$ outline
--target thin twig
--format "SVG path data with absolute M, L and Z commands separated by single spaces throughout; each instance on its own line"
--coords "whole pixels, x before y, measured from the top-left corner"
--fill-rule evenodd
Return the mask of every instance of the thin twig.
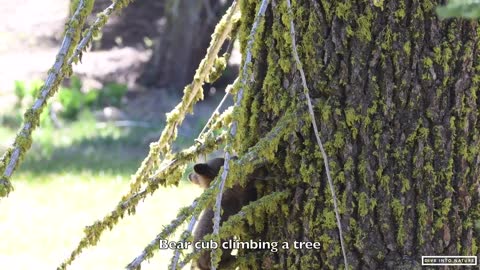
M 248 66 L 252 60 L 252 49 L 255 39 L 255 35 L 257 31 L 260 20 L 264 15 L 269 2 L 268 0 L 262 0 L 261 5 L 252 25 L 252 26 L 247 43 L 245 59 L 242 69 L 241 86 L 237 93 L 237 99 L 235 103 L 235 107 L 240 107 L 243 96 L 243 91 L 248 79 Z M 213 237 L 218 237 L 220 225 L 221 202 L 222 200 L 224 187 L 228 174 L 230 157 L 231 155 L 229 147 L 227 145 L 225 153 L 223 170 L 215 205 L 213 232 Z M 216 261 L 217 255 L 220 249 L 211 251 L 211 270 L 217 270 Z M 235 137 L 237 129 L 237 121 L 234 121 L 230 128 L 230 132 L 231 138 Z
M 90 26 L 85 35 L 79 43 L 75 50 L 73 54 L 68 61 L 69 65 L 71 65 L 79 55 L 83 51 L 84 51 L 87 44 L 91 41 L 94 31 L 98 31 L 102 27 L 108 22 L 108 19 L 113 12 L 121 7 L 121 2 L 118 0 L 111 4 L 99 14 L 98 14 L 96 19 L 92 25 Z
M 318 130 L 314 113 L 311 99 L 309 95 L 309 90 L 307 84 L 306 79 L 302 65 L 298 55 L 295 39 L 295 32 L 293 18 L 293 12 L 292 12 L 290 0 L 287 0 L 287 5 L 289 13 L 290 21 L 290 32 L 292 43 L 292 48 L 294 57 L 301 76 L 303 87 L 304 92 L 307 102 L 309 112 L 314 130 L 315 135 L 317 143 L 319 146 L 322 156 L 324 160 L 324 164 L 326 172 L 328 184 L 332 195 L 333 201 L 340 241 L 342 251 L 345 265 L 345 269 L 349 270 L 348 269 L 348 262 L 346 254 L 346 251 L 343 239 L 342 226 L 339 212 L 337 203 L 337 199 L 333 183 L 330 173 L 328 157 L 322 143 Z
M 226 92 L 224 96 L 214 111 L 211 115 L 209 119 L 201 131 L 198 136 L 198 139 L 201 139 L 203 134 L 213 120 L 219 113 L 220 108 L 222 107 L 227 98 L 230 93 L 230 92 L 234 85 L 236 85 L 238 81 L 238 76 L 233 83 L 227 86 L 225 90 Z
M 127 265 L 126 269 L 131 270 L 135 269 L 139 269 L 142 262 L 149 257 L 149 251 L 159 245 L 160 241 L 166 238 L 171 234 L 185 221 L 188 216 L 188 214 L 193 212 L 197 206 L 199 200 L 195 200 L 187 210 L 186 213 L 182 213 L 167 226 L 163 229 L 161 233 L 158 234 L 142 252 L 141 254 L 134 259 L 131 263 Z
M 193 215 L 193 217 L 197 216 L 201 213 L 199 207 L 209 204 L 209 202 L 212 198 L 214 193 L 214 189 L 216 189 L 217 183 L 213 183 L 199 198 L 195 199 L 191 206 L 186 210 L 180 212 L 176 219 L 174 220 L 159 233 L 144 249 L 140 255 L 135 258 L 132 262 L 127 265 L 126 269 L 133 270 L 140 269 L 142 263 L 147 259 L 153 256 L 152 252 L 159 248 L 160 241 L 165 239 L 169 236 L 185 221 L 188 216 Z M 193 230 L 194 222 L 190 221 L 190 224 Z
M 20 162 L 20 158 L 30 149 L 33 132 L 38 125 L 40 114 L 48 100 L 57 90 L 67 71 L 70 66 L 65 60 L 68 55 L 71 46 L 76 46 L 72 42 L 82 29 L 85 20 L 78 20 L 83 16 L 81 13 L 86 7 L 85 0 L 80 0 L 77 7 L 69 22 L 67 29 L 55 62 L 36 100 L 32 106 L 25 114 L 25 122 L 16 138 L 11 150 L 7 151 L 2 158 L 0 162 L 0 169 L 4 170 L 0 180 L 0 197 L 7 196 L 13 188 L 9 179 L 17 167 Z M 8 165 L 4 168 L 5 164 L 8 160 Z
M 209 74 L 217 56 L 225 40 L 226 40 L 232 29 L 233 22 L 232 18 L 239 10 L 239 6 L 236 1 L 234 1 L 226 14 L 217 27 L 224 27 L 223 31 L 219 32 L 217 37 L 214 35 L 211 45 L 207 50 L 206 56 L 202 61 L 199 68 L 198 68 L 193 81 L 186 89 L 189 88 L 189 94 L 185 96 L 181 103 L 180 103 L 173 109 L 171 113 L 179 111 L 179 112 L 171 123 L 167 118 L 167 125 L 163 131 L 158 142 L 158 146 L 157 146 L 161 153 L 168 150 L 171 143 L 175 136 L 177 127 L 181 124 L 187 112 L 197 98 L 198 92 L 202 90 L 202 85 Z
M 174 255 L 172 259 L 171 270 L 175 270 L 177 269 L 177 265 L 180 257 L 180 249 L 175 249 Z M 194 227 L 196 223 L 197 219 L 195 216 L 192 216 L 191 218 L 188 226 L 184 233 L 185 234 L 191 235 Z

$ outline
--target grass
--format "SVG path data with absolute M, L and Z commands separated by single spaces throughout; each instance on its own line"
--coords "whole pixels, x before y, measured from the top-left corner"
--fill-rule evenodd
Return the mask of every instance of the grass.
M 5 199 L 0 200 L 0 230 L 2 237 L 0 244 L 0 261 L 3 269 L 55 269 L 73 250 L 83 235 L 83 229 L 111 211 L 129 188 L 129 179 L 148 152 L 148 146 L 143 140 L 143 136 L 152 130 L 140 129 L 123 129 L 112 126 L 104 128 L 95 128 L 95 120 L 88 114 L 82 114 L 79 120 L 59 129 L 54 129 L 48 125 L 34 133 L 34 144 L 28 153 L 26 159 L 14 175 L 12 180 L 15 190 Z M 87 249 L 74 263 L 70 269 L 123 269 L 175 216 L 180 207 L 188 205 L 201 191 L 182 180 L 178 188 L 162 188 L 140 205 L 135 216 L 127 216 L 112 230 L 105 233 L 96 247 Z M 153 259 L 143 265 L 142 269 L 164 269 L 168 264 L 172 253 L 171 249 L 157 252 Z M 16 126 L 3 125 L 0 129 L 0 151 L 8 145 L 15 136 Z M 181 141 L 192 141 L 186 137 Z

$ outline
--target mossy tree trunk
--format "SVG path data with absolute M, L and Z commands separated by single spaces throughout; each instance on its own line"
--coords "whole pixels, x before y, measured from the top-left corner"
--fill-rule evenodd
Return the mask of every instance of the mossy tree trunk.
M 419 0 L 389 0 L 375 1 L 355 0 L 333 1 L 297 0 L 292 3 L 298 49 L 314 104 L 321 137 L 326 148 L 337 194 L 350 269 L 412 269 L 420 266 L 420 255 L 479 255 L 479 232 L 475 230 L 475 222 L 480 219 L 480 157 L 479 86 L 480 82 L 479 41 L 480 29 L 477 22 L 461 20 L 438 20 L 434 8 L 443 1 Z M 276 253 L 245 250 L 258 259 L 251 263 L 261 269 L 341 269 L 343 261 L 331 195 L 326 180 L 324 165 L 314 135 L 302 90 L 301 79 L 292 54 L 288 11 L 285 1 L 272 0 L 256 40 L 253 55 L 253 85 L 245 89 L 236 142 L 240 153 L 244 153 L 272 128 L 281 116 L 291 109 L 302 110 L 296 126 L 281 139 L 275 155 L 265 155 L 272 177 L 260 183 L 262 195 L 277 191 L 289 191 L 290 197 L 273 213 L 267 216 L 258 236 L 252 231 L 250 237 L 261 237 L 262 241 L 300 241 L 321 242 L 322 248 L 318 250 L 297 249 L 281 250 Z M 242 1 L 241 43 L 243 49 L 260 1 Z

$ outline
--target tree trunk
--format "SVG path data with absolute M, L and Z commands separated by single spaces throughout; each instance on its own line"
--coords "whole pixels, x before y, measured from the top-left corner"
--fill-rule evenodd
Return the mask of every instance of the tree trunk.
M 166 12 L 166 18 L 161 26 L 160 35 L 155 41 L 152 56 L 145 68 L 143 73 L 139 79 L 142 84 L 165 88 L 171 88 L 173 87 L 181 89 L 190 82 L 195 72 L 195 69 L 203 58 L 210 42 L 211 38 L 210 36 L 221 15 L 225 12 L 228 1 L 208 0 L 200 0 L 196 1 L 186 0 L 175 0 L 169 2 Z
M 429 0 L 333 1 L 297 0 L 292 2 L 298 51 L 305 73 L 322 139 L 326 149 L 338 199 L 348 259 L 351 269 L 412 269 L 420 267 L 422 255 L 480 255 L 478 249 L 480 232 L 474 228 L 480 217 L 480 148 L 479 97 L 480 71 L 478 46 L 480 29 L 477 22 L 461 20 L 438 20 L 434 8 L 442 2 Z M 297 125 L 280 140 L 275 156 L 265 155 L 272 177 L 262 183 L 260 193 L 264 195 L 276 191 L 288 191 L 291 196 L 273 213 L 265 216 L 265 225 L 260 232 L 250 231 L 250 237 L 261 237 L 262 241 L 288 241 L 321 242 L 321 249 L 281 249 L 275 253 L 268 251 L 244 250 L 244 255 L 253 255 L 256 259 L 250 261 L 252 269 L 338 269 L 344 265 L 331 195 L 327 183 L 324 165 L 308 114 L 300 76 L 292 54 L 288 9 L 285 1 L 272 0 L 254 45 L 253 66 L 254 85 L 245 89 L 236 143 L 242 154 L 274 127 L 279 118 L 290 109 L 302 110 Z M 240 31 L 243 53 L 259 1 L 241 1 L 243 24 Z

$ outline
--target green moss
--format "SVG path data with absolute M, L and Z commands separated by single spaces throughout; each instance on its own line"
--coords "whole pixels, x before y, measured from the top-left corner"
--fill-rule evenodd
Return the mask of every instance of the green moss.
M 411 45 L 410 41 L 408 41 L 404 43 L 403 48 L 403 49 L 407 56 L 410 56 L 411 54 Z
M 384 6 L 384 0 L 373 0 L 373 2 L 374 6 L 379 7 L 383 12 Z
M 398 226 L 397 237 L 397 243 L 401 246 L 403 246 L 406 238 L 406 233 L 405 228 L 403 224 L 403 220 L 404 216 L 405 208 L 402 204 L 398 199 L 394 198 L 391 204 L 394 216 Z
M 395 18 L 397 22 L 405 18 L 406 14 L 406 10 L 405 1 L 398 1 L 400 7 L 394 13 Z
M 370 42 L 372 39 L 371 33 L 372 21 L 374 17 L 374 16 L 372 12 L 369 8 L 366 8 L 366 13 L 358 17 L 356 21 L 358 26 L 356 35 L 361 41 L 366 42 Z
M 445 222 L 448 220 L 449 215 L 448 215 L 450 211 L 452 203 L 452 199 L 451 198 L 447 198 L 443 200 L 441 208 L 439 211 L 435 211 L 438 213 L 438 217 L 435 221 L 434 225 L 434 229 L 437 231 L 444 227 Z
M 401 180 L 402 185 L 401 192 L 404 193 L 405 193 L 411 189 L 410 182 L 411 181 L 402 174 L 401 174 L 398 176 Z
M 425 11 L 426 12 L 430 12 L 434 10 L 434 9 L 437 5 L 438 4 L 430 0 L 423 0 L 425 1 L 421 1 L 422 7 Z
M 426 56 L 423 60 L 423 63 L 426 68 L 429 68 L 433 66 L 433 60 L 431 58 L 427 57 Z
M 226 54 L 221 57 L 216 57 L 215 61 L 210 71 L 210 72 L 205 81 L 208 83 L 212 83 L 216 81 L 223 73 L 227 65 L 226 59 L 230 56 L 227 54 Z
M 423 202 L 418 204 L 416 210 L 417 210 L 419 227 L 418 233 L 417 233 L 419 244 L 422 245 L 425 243 L 424 235 L 426 228 L 428 216 L 427 212 L 428 214 L 427 206 Z
M 361 217 L 365 217 L 368 213 L 369 208 L 368 205 L 368 198 L 366 193 L 365 192 L 361 192 L 358 201 L 358 208 L 359 214 Z
M 335 9 L 335 13 L 337 17 L 341 19 L 346 21 L 347 20 L 351 17 L 351 14 L 352 6 L 350 1 L 348 1 L 344 3 L 338 3 Z
M 343 132 L 339 131 L 335 133 L 334 138 L 334 146 L 339 149 L 342 149 L 345 145 L 345 138 L 343 136 Z

